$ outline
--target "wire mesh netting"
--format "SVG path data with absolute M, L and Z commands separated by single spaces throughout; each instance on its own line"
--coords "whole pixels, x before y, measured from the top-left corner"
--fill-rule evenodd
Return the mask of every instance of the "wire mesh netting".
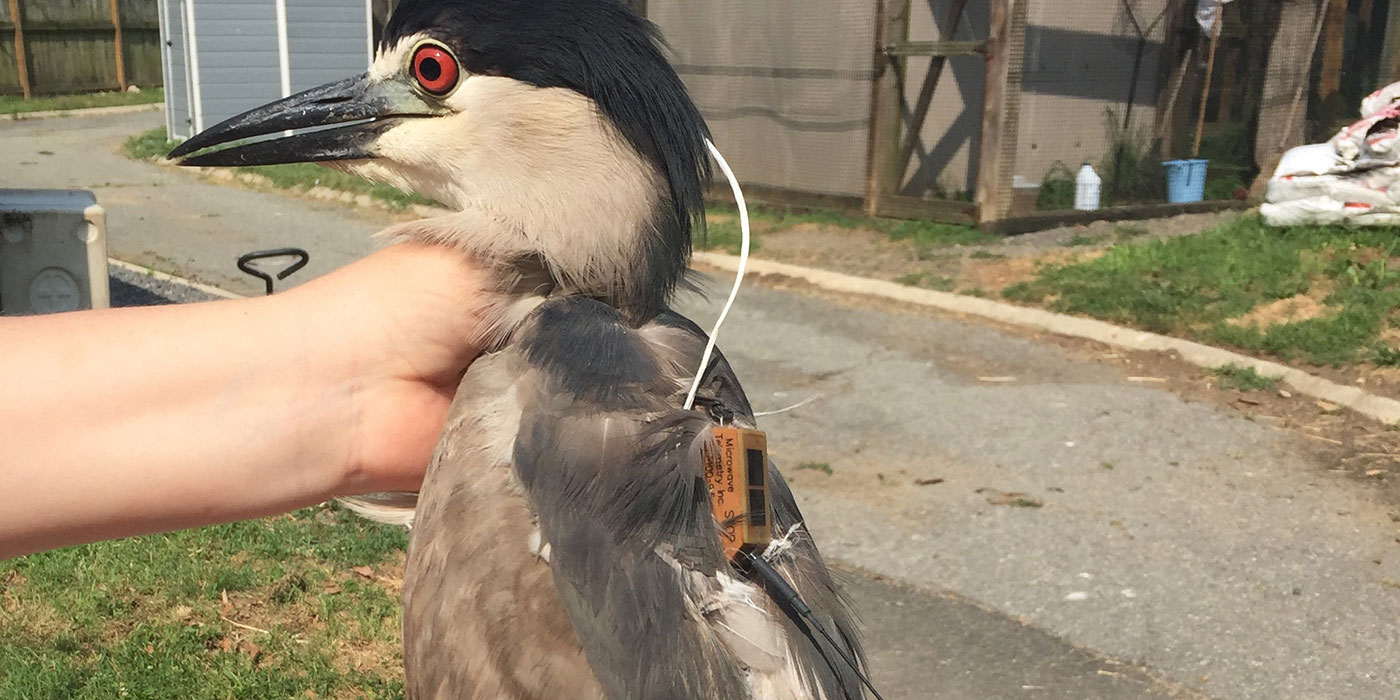
M 648 17 L 660 26 L 673 52 L 672 59 L 710 125 L 715 142 L 748 184 L 827 195 L 863 196 L 866 187 L 877 14 L 869 0 L 771 0 L 759 3 L 742 0 L 648 0 Z

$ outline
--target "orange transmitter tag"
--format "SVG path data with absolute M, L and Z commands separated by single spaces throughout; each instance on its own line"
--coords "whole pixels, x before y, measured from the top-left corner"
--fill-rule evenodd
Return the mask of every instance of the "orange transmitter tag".
M 712 512 L 720 528 L 721 539 L 727 559 L 733 560 L 740 551 L 750 549 L 760 551 L 771 542 L 771 514 L 767 480 L 766 434 L 761 431 L 717 425 L 713 430 L 717 449 L 705 451 L 705 475 L 711 498 Z

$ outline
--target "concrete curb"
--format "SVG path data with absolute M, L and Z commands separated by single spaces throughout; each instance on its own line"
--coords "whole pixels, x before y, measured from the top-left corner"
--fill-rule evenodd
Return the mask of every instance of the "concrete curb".
M 23 121 L 53 118 L 95 116 L 160 111 L 164 109 L 164 102 L 144 104 L 67 110 L 56 110 L 0 114 L 0 122 L 11 121 Z
M 779 275 L 802 280 L 828 291 L 871 296 L 912 304 L 947 312 L 984 318 L 1019 327 L 1036 329 L 1061 335 L 1086 339 L 1129 350 L 1152 351 L 1175 351 L 1185 360 L 1200 367 L 1213 368 L 1230 364 L 1252 368 L 1262 376 L 1277 376 L 1299 393 L 1346 407 L 1388 425 L 1400 424 L 1400 401 L 1374 395 L 1354 386 L 1342 385 L 1291 367 L 1194 342 L 1122 327 L 1096 320 L 1072 316 L 973 297 L 911 287 L 895 283 L 770 261 L 750 259 L 748 271 L 758 275 Z M 737 271 L 739 258 L 712 252 L 696 252 L 694 261 L 732 272 Z
M 165 273 L 142 266 L 113 258 L 108 258 L 108 264 L 113 267 L 164 281 L 187 286 L 215 297 L 226 299 L 241 299 L 245 296 L 213 286 L 204 284 L 185 278 Z

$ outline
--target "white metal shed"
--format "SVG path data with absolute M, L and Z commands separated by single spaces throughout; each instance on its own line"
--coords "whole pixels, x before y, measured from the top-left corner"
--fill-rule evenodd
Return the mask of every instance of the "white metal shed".
M 384 0 L 158 0 L 165 76 L 167 128 L 171 139 L 183 139 L 248 109 L 318 85 L 364 72 L 372 59 L 376 16 L 383 13 Z

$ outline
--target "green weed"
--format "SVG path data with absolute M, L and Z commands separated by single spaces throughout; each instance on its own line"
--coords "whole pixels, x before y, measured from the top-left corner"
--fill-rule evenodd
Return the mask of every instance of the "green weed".
M 1252 367 L 1243 367 L 1233 364 L 1229 364 L 1215 368 L 1211 372 L 1220 379 L 1220 386 L 1224 389 L 1244 391 L 1271 391 L 1276 389 L 1282 377 L 1261 375 Z
M 1065 246 L 1070 247 L 1075 247 L 1090 246 L 1100 244 L 1106 240 L 1106 236 L 1101 235 L 1091 236 L 1082 234 L 1078 234 L 1065 242 Z
M 895 281 L 901 284 L 943 291 L 952 291 L 957 284 L 952 278 L 927 272 L 913 272 L 898 277 Z
M 1120 223 L 1115 226 L 1114 233 L 1115 237 L 1120 241 L 1131 240 L 1148 234 L 1149 230 L 1144 226 Z

